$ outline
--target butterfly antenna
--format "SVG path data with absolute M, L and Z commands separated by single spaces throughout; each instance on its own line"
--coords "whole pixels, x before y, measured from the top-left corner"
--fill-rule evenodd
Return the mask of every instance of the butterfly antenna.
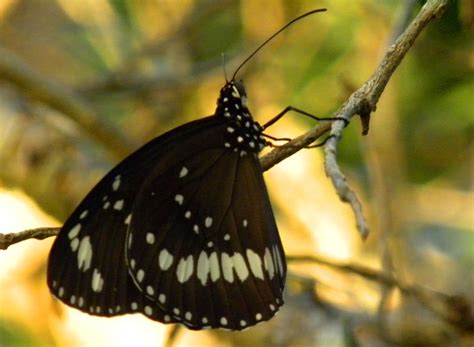
M 233 81 L 239 70 L 254 56 L 270 41 L 279 34 L 291 25 L 296 22 L 306 17 L 315 13 L 321 12 L 325 12 L 327 10 L 324 8 L 322 9 L 318 9 L 310 11 L 299 16 L 295 18 L 289 22 L 272 35 L 256 48 L 236 69 L 232 77 Z

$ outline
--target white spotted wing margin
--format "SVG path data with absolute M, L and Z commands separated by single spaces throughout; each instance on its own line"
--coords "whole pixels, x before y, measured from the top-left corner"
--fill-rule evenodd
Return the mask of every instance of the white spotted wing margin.
M 47 283 L 52 294 L 67 305 L 92 315 L 103 316 L 115 316 L 127 313 L 140 312 L 153 319 L 165 322 L 175 322 L 173 318 L 148 299 L 137 288 L 129 275 L 125 257 L 126 232 L 131 219 L 132 207 L 137 197 L 138 189 L 152 170 L 165 154 L 178 155 L 176 144 L 200 134 L 207 136 L 217 127 L 221 127 L 223 122 L 214 116 L 188 123 L 154 139 L 133 153 L 108 173 L 89 193 L 67 220 L 56 238 L 49 255 L 47 270 Z
M 254 152 L 242 157 L 239 152 L 222 148 L 221 135 L 216 131 L 207 149 L 197 146 L 189 146 L 184 152 L 188 155 L 171 156 L 162 163 L 164 168 L 157 167 L 141 187 L 134 205 L 128 235 L 126 255 L 131 274 L 138 288 L 163 311 L 191 329 L 218 328 L 233 330 L 242 330 L 272 318 L 283 303 L 282 297 L 286 274 L 285 257 L 257 156 Z

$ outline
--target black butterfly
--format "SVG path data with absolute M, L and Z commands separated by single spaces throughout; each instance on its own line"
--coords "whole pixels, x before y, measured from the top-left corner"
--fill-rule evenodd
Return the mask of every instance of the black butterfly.
M 47 279 L 51 292 L 64 303 L 87 313 L 100 316 L 111 316 L 139 312 L 154 320 L 166 323 L 180 322 L 191 329 L 216 328 L 240 330 L 269 319 L 274 316 L 282 304 L 286 273 L 285 257 L 259 163 L 258 153 L 268 144 L 263 135 L 263 127 L 253 120 L 246 103 L 247 97 L 243 84 L 233 78 L 221 90 L 214 115 L 182 125 L 152 140 L 112 169 L 91 191 L 67 220 L 55 241 L 49 257 Z

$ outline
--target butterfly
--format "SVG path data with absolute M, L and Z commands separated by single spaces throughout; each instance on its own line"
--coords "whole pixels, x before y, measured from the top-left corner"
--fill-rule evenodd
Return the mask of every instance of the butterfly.
M 67 305 L 92 315 L 109 317 L 131 313 L 141 313 L 151 319 L 164 323 L 180 323 L 191 329 L 216 328 L 241 330 L 272 318 L 282 305 L 287 269 L 284 253 L 258 157 L 259 152 L 268 144 L 263 133 L 264 127 L 254 120 L 247 105 L 247 96 L 243 83 L 234 77 L 242 65 L 265 44 L 267 40 L 236 70 L 232 78 L 220 91 L 215 112 L 212 116 L 190 122 L 159 136 L 136 151 L 111 170 L 88 194 L 63 225 L 52 247 L 48 260 L 47 283 L 53 295 Z M 295 19 L 273 35 L 270 39 L 296 20 L 320 10 L 315 10 Z

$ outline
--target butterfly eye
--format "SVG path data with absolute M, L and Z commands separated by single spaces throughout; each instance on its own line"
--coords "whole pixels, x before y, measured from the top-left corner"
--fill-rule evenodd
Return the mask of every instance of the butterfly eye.
M 242 80 L 237 80 L 239 81 L 234 81 L 234 86 L 238 94 L 241 98 L 247 96 L 246 93 L 246 91 Z

